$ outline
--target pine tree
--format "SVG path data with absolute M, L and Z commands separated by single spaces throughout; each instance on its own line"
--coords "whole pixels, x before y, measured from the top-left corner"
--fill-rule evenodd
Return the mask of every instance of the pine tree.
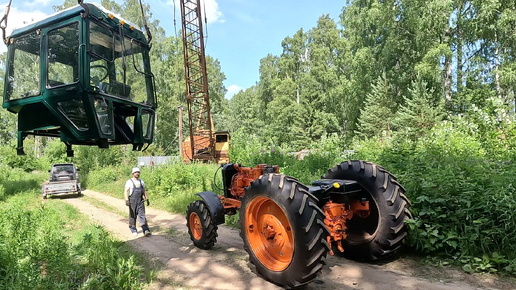
M 410 97 L 404 97 L 406 103 L 398 110 L 393 120 L 393 128 L 398 136 L 409 139 L 414 140 L 422 136 L 443 119 L 445 115 L 443 100 L 436 97 L 433 89 L 427 89 L 427 83 L 419 77 L 414 81 L 409 89 Z
M 361 110 L 361 114 L 359 118 L 359 126 L 357 134 L 362 137 L 389 136 L 392 129 L 393 116 L 396 104 L 392 100 L 392 88 L 386 79 L 385 73 L 383 76 L 378 79 L 376 84 L 373 85 L 372 92 L 366 96 L 365 107 Z

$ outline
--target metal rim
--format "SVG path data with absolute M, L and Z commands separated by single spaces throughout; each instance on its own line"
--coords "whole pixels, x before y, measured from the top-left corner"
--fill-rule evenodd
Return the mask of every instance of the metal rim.
M 202 224 L 199 216 L 196 212 L 192 212 L 189 216 L 189 224 L 190 230 L 194 239 L 199 240 L 202 238 L 203 229 L 202 228 Z
M 271 199 L 267 197 L 258 197 L 251 200 L 246 210 L 245 229 L 247 232 L 248 242 L 251 249 L 258 260 L 267 268 L 272 271 L 281 271 L 287 268 L 292 261 L 295 243 L 291 225 L 283 209 Z

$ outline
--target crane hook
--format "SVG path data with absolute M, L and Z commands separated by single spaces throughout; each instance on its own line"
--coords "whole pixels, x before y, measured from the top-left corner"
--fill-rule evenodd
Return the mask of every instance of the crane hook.
M 141 1 L 142 0 L 139 0 L 140 7 L 141 9 L 143 24 L 148 37 L 148 44 L 150 44 L 152 39 L 152 35 L 148 26 L 147 23 L 144 12 L 143 5 Z
M 7 26 L 7 22 L 8 16 L 10 9 L 10 5 L 11 7 L 12 0 L 10 0 L 7 6 L 4 14 L 1 20 L 0 21 L 0 29 L 2 30 L 3 40 L 6 45 L 8 44 L 8 37 L 7 39 L 5 30 Z
M 84 13 L 81 13 L 82 18 L 86 18 L 89 14 L 89 7 L 83 3 L 83 0 L 78 0 L 78 4 L 85 10 Z

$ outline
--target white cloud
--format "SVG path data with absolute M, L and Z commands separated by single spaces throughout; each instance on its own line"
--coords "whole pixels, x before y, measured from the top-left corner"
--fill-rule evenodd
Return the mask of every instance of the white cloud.
M 45 7 L 49 6 L 52 1 L 53 3 L 53 0 L 36 0 L 32 1 L 29 1 L 23 2 L 23 5 L 29 7 Z
M 225 96 L 226 99 L 230 99 L 236 94 L 241 91 L 242 91 L 242 88 L 240 86 L 236 85 L 230 85 L 227 89 Z
M 220 11 L 219 6 L 216 0 L 201 0 L 201 10 L 203 13 L 203 18 L 205 14 L 207 19 L 208 24 L 214 23 L 217 22 L 224 23 L 225 21 L 223 18 L 223 13 Z M 178 14 L 177 14 L 180 18 L 180 5 L 179 0 L 174 0 L 170 1 L 166 2 L 170 5 L 175 5 Z M 204 23 L 204 18 L 203 21 Z
M 8 17 L 6 31 L 6 37 L 10 36 L 13 30 L 24 26 L 35 21 L 41 20 L 47 16 L 47 14 L 40 11 L 21 11 L 15 7 L 11 7 Z M 2 39 L 0 42 L 0 53 L 6 52 L 7 48 L 5 44 L 4 44 Z
M 205 3 L 201 3 L 201 4 L 205 10 L 206 15 L 208 23 L 220 22 L 224 23 L 223 15 L 219 8 L 218 4 L 216 0 L 204 0 L 200 1 Z

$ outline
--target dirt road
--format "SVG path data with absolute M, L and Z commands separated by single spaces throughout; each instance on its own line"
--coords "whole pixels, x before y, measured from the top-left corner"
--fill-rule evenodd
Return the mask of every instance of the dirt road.
M 150 285 L 150 289 L 282 289 L 259 277 L 248 261 L 238 230 L 223 226 L 219 226 L 217 243 L 212 250 L 207 251 L 196 248 L 190 240 L 186 228 L 186 221 L 184 216 L 147 207 L 147 217 L 153 235 L 145 238 L 139 228 L 139 236 L 133 236 L 128 229 L 125 204 L 123 200 L 85 189 L 83 198 L 67 198 L 62 200 L 72 205 L 99 224 L 103 226 L 115 236 L 160 265 L 156 280 Z M 339 257 L 330 256 L 327 260 L 327 267 L 319 277 L 303 289 L 361 289 L 365 290 L 402 289 L 462 290 L 467 289 L 514 289 L 514 285 L 500 281 L 490 276 L 475 276 L 464 274 L 458 271 L 438 270 L 419 265 L 408 259 L 401 259 L 382 265 L 359 263 Z M 110 211 L 94 205 L 99 201 L 108 205 Z

